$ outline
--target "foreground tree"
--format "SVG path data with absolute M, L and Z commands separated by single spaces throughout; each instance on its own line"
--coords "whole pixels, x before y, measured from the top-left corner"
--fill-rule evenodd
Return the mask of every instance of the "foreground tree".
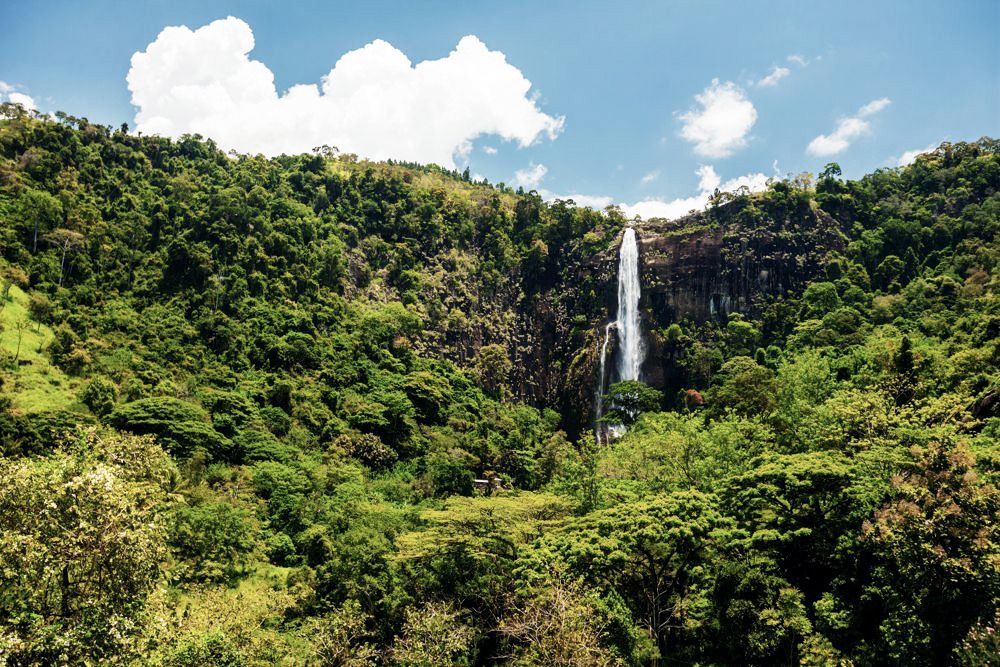
M 459 612 L 449 602 L 431 602 L 418 609 L 408 610 L 402 636 L 396 639 L 392 652 L 393 663 L 405 667 L 455 667 L 472 664 L 474 653 L 472 646 L 475 635 L 474 629 L 464 623 Z
M 165 557 L 163 530 L 157 507 L 165 502 L 177 471 L 166 455 L 150 438 L 102 434 L 92 429 L 77 434 L 49 456 L 41 459 L 0 459 L 0 601 L 0 658 L 11 664 L 95 663 L 123 659 L 135 650 L 134 636 L 142 629 L 146 599 L 161 576 L 161 563 Z
M 514 665 L 549 665 L 553 667 L 608 667 L 626 664 L 607 649 L 601 642 L 602 624 L 578 582 L 568 581 L 557 575 L 549 580 L 532 596 L 522 603 L 515 603 L 511 614 L 500 623 L 500 630 L 514 645 Z
M 868 590 L 869 597 L 880 600 L 886 612 L 879 628 L 884 652 L 901 664 L 946 664 L 953 650 L 976 623 L 987 624 L 995 619 L 1000 588 L 1000 492 L 976 473 L 974 456 L 963 446 L 950 447 L 934 442 L 926 448 L 915 448 L 909 469 L 892 479 L 896 496 L 863 525 L 863 539 L 875 549 L 879 562 Z
M 625 504 L 612 509 L 596 511 L 543 538 L 533 558 L 543 569 L 546 563 L 565 561 L 573 574 L 581 575 L 586 583 L 604 590 L 614 590 L 626 600 L 635 618 L 640 622 L 663 656 L 680 657 L 686 649 L 699 642 L 710 605 L 708 597 L 715 576 L 712 565 L 721 546 L 732 538 L 733 521 L 721 514 L 715 496 L 693 491 L 660 495 L 648 501 Z

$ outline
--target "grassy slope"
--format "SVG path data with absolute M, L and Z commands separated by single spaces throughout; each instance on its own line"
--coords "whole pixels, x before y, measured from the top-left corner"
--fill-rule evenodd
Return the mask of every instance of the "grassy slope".
M 14 400 L 14 408 L 27 413 L 69 408 L 77 403 L 76 394 L 80 381 L 70 377 L 51 363 L 44 349 L 53 340 L 53 333 L 51 329 L 30 319 L 27 308 L 29 296 L 15 285 L 11 290 L 9 299 L 0 313 L 0 349 L 12 357 L 18 353 L 18 339 L 17 322 L 28 324 L 22 331 L 18 359 L 32 363 L 1 371 L 7 388 Z

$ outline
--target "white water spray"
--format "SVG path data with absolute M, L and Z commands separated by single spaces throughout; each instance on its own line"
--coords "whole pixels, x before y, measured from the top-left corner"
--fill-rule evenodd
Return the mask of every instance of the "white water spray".
M 638 380 L 645 353 L 642 339 L 638 304 L 640 295 L 638 248 L 635 231 L 630 227 L 625 230 L 619 253 L 618 284 L 618 305 L 617 320 L 606 324 L 604 340 L 601 348 L 599 374 L 595 406 L 595 437 L 599 445 L 603 435 L 620 435 L 620 428 L 610 428 L 599 422 L 603 415 L 603 397 L 606 390 L 605 384 L 606 372 L 606 356 L 612 328 L 617 329 L 619 354 L 617 370 L 618 380 Z

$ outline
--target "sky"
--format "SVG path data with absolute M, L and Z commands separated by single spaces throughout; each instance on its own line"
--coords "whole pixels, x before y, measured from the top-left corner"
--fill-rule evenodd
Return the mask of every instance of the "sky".
M 272 155 L 328 145 L 369 158 L 433 162 L 484 178 L 597 207 L 618 203 L 628 215 L 675 217 L 704 205 L 713 189 L 764 188 L 768 178 L 820 172 L 828 162 L 838 162 L 847 178 L 902 164 L 941 142 L 1000 136 L 1000 0 L 905 1 L 617 2 L 452 2 L 424 1 L 308 2 L 182 0 L 133 2 L 35 0 L 0 4 L 0 101 L 16 101 L 45 113 L 57 111 L 149 134 L 210 136 L 224 149 Z

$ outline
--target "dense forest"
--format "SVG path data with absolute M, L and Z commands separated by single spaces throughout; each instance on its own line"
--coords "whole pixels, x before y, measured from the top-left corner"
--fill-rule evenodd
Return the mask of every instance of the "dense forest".
M 678 221 L 629 222 L 615 207 L 600 212 L 426 165 L 369 162 L 331 147 L 279 158 L 221 153 L 211 141 L 140 136 L 63 114 L 46 119 L 5 104 L 0 134 L 0 665 L 99 664 L 194 665 L 995 665 L 1000 617 L 1000 141 L 945 144 L 909 165 L 846 181 L 835 163 L 818 174 L 773 181 L 766 193 L 716 193 L 709 208 Z M 614 260 L 624 227 L 635 224 L 644 243 L 649 382 L 611 384 L 604 421 L 628 428 L 618 439 L 594 441 L 593 402 L 601 334 L 614 313 Z M 767 249 L 775 263 L 752 284 L 732 278 L 738 298 L 722 308 L 685 309 L 659 288 L 670 251 L 694 237 L 717 239 L 732 276 Z

